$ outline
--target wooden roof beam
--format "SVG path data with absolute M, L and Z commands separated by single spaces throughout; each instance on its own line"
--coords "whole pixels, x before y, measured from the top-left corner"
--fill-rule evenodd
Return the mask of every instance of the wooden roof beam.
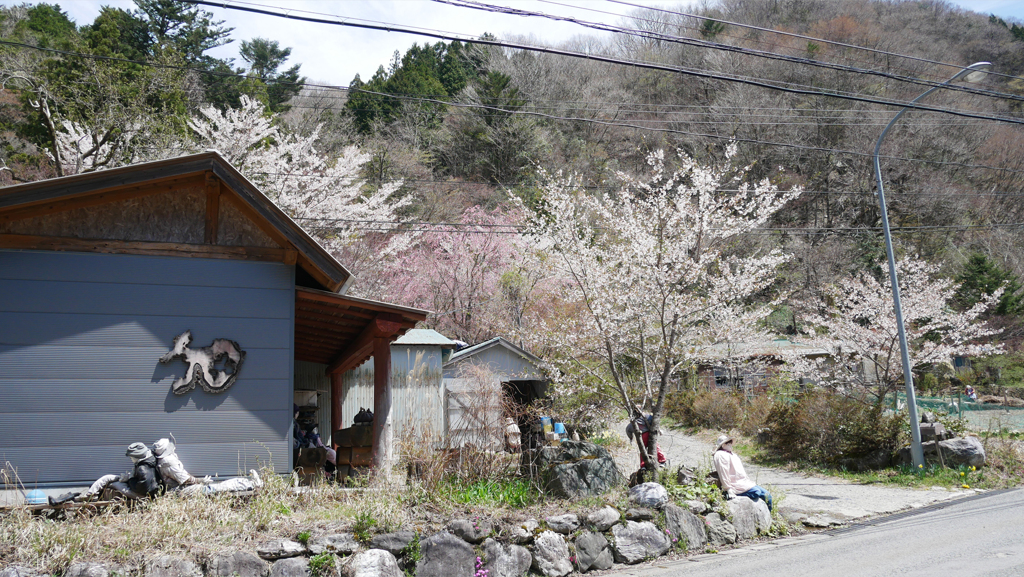
M 402 329 L 402 320 L 399 315 L 387 314 L 381 314 L 369 323 L 366 327 L 341 354 L 332 361 L 327 368 L 326 374 L 342 373 L 356 366 L 372 354 L 375 338 L 394 338 Z

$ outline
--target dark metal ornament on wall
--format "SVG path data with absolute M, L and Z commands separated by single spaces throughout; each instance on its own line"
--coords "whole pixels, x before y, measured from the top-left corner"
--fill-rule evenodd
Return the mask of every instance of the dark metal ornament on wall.
M 199 384 L 206 392 L 217 393 L 225 391 L 235 382 L 246 355 L 245 351 L 241 350 L 237 342 L 226 339 L 215 339 L 210 346 L 194 349 L 188 347 L 192 340 L 191 330 L 188 330 L 174 338 L 173 349 L 158 360 L 165 364 L 177 359 L 183 359 L 189 366 L 183 377 L 176 379 L 172 386 L 172 392 L 178 395 L 184 394 L 194 389 Z M 218 369 L 216 364 L 224 359 L 224 370 Z

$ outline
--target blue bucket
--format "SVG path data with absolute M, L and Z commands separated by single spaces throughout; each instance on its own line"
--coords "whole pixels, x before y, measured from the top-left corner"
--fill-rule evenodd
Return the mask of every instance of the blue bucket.
M 559 435 L 562 436 L 566 435 L 566 430 L 564 424 L 557 421 L 554 425 L 554 432 Z
M 49 503 L 47 497 L 43 491 L 36 489 L 28 492 L 25 496 L 25 505 L 41 505 Z

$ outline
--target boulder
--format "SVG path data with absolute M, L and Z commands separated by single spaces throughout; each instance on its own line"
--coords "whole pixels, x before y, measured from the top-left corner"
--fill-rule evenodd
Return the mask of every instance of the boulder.
M 338 554 L 347 555 L 352 554 L 361 549 L 360 545 L 356 540 L 353 534 L 349 533 L 341 533 L 337 534 L 331 534 L 320 537 L 310 542 L 308 549 L 314 555 L 318 555 L 327 552 Z
M 947 467 L 954 468 L 962 465 L 980 467 L 985 464 L 986 458 L 983 445 L 976 437 L 968 437 L 964 438 L 955 438 L 942 441 L 931 441 L 922 443 L 923 453 L 928 463 L 940 463 L 937 447 L 942 448 L 942 460 Z M 908 466 L 912 466 L 911 447 L 904 447 L 898 451 L 894 459 L 894 463 Z
M 0 570 L 0 577 L 40 577 L 41 573 L 32 568 L 21 566 L 10 566 Z
M 378 549 L 386 551 L 396 556 L 400 555 L 405 548 L 412 542 L 417 534 L 411 531 L 401 531 L 399 532 L 376 535 L 370 540 L 370 547 L 373 549 Z
M 529 570 L 532 563 L 532 556 L 526 548 L 518 545 L 504 545 L 489 537 L 483 544 L 484 562 L 483 568 L 487 570 L 488 577 L 523 577 Z
M 547 577 L 562 577 L 571 573 L 573 569 L 567 544 L 560 535 L 552 531 L 545 531 L 534 538 L 532 568 L 537 572 Z
M 723 518 L 717 513 L 711 513 L 706 518 L 706 523 L 709 543 L 713 546 L 718 546 L 735 543 L 737 539 L 737 534 L 735 529 L 731 523 Z
M 474 577 L 476 555 L 473 549 L 466 541 L 447 532 L 440 532 L 420 542 L 421 558 L 416 564 L 415 573 L 416 577 Z
M 575 538 L 576 564 L 580 572 L 584 572 L 592 570 L 604 570 L 612 567 L 614 559 L 610 546 L 604 535 L 594 532 L 585 531 Z
M 533 538 L 533 533 L 525 528 L 521 523 L 517 525 L 512 525 L 508 527 L 506 533 L 512 542 L 522 544 L 532 542 Z
M 937 423 L 938 419 L 935 413 L 928 411 L 924 411 L 921 416 L 921 423 L 930 424 Z
M 637 521 L 649 521 L 654 519 L 654 513 L 652 510 L 644 508 L 628 508 L 625 514 L 625 518 L 628 520 Z
M 659 509 L 667 503 L 669 498 L 666 489 L 660 484 L 653 482 L 646 482 L 633 487 L 629 491 L 629 501 L 635 503 L 640 506 Z
M 123 577 L 128 575 L 128 570 L 122 566 L 114 564 L 109 564 L 93 562 L 80 562 L 78 563 L 73 563 L 64 574 L 64 577 L 107 577 L 118 576 Z
M 700 500 L 688 500 L 684 502 L 684 503 L 690 512 L 696 515 L 700 515 L 704 513 L 709 509 L 706 503 Z
M 620 521 L 620 513 L 614 507 L 606 506 L 588 515 L 587 522 L 596 530 L 600 532 L 606 531 Z
M 310 577 L 309 563 L 308 559 L 301 557 L 288 558 L 277 561 L 271 565 L 270 577 Z
M 165 555 L 157 557 L 146 562 L 144 572 L 144 577 L 202 577 L 202 573 L 198 565 L 189 559 Z
M 558 497 L 573 499 L 599 495 L 624 484 L 625 479 L 606 449 L 592 443 L 577 441 L 562 441 L 558 447 L 543 447 L 533 452 L 530 456 L 533 460 L 547 490 Z
M 620 524 L 612 527 L 613 539 L 613 550 L 616 562 L 631 564 L 638 563 L 646 559 L 653 558 L 663 555 L 671 549 L 671 541 L 666 534 L 651 522 L 640 522 L 626 521 L 625 524 Z
M 550 529 L 558 533 L 567 535 L 579 528 L 580 524 L 578 517 L 574 514 L 564 514 L 562 515 L 552 516 L 547 518 L 546 521 Z
M 689 485 L 695 481 L 695 475 L 694 471 L 680 464 L 676 472 L 676 480 L 679 485 Z
M 266 577 L 269 573 L 270 569 L 267 563 L 252 553 L 240 551 L 222 552 L 215 554 L 206 562 L 206 577 Z
M 306 547 L 300 543 L 289 539 L 279 539 L 265 543 L 257 548 L 257 553 L 260 558 L 267 560 L 274 560 L 299 556 L 306 552 Z
M 977 437 L 969 436 L 970 437 L 956 438 L 938 442 L 938 444 L 943 452 L 943 457 L 947 466 L 950 467 L 969 466 L 980 467 L 984 466 L 986 462 L 986 455 L 983 445 Z
M 744 496 L 739 496 L 727 502 L 729 508 L 733 526 L 736 532 L 737 539 L 750 539 L 754 537 L 758 534 L 758 525 L 757 514 L 754 500 Z
M 482 542 L 486 537 L 490 535 L 493 529 L 493 525 L 491 521 L 487 519 L 472 520 L 466 519 L 456 519 L 449 522 L 446 528 L 447 531 L 469 543 L 478 544 Z
M 394 555 L 387 551 L 380 549 L 370 549 L 350 556 L 343 560 L 340 572 L 343 577 L 402 577 L 403 574 Z
M 704 521 L 690 511 L 669 503 L 664 509 L 666 520 L 666 528 L 672 538 L 681 539 L 688 551 L 702 550 L 707 544 L 707 537 Z

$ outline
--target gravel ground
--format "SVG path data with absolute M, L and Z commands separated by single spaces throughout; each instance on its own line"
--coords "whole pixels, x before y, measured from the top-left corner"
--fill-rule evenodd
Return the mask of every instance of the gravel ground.
M 912 508 L 918 508 L 932 503 L 975 493 L 974 490 L 950 490 L 940 487 L 925 489 L 902 488 L 885 485 L 865 485 L 834 477 L 814 476 L 744 463 L 748 475 L 757 483 L 767 488 L 782 512 L 790 522 L 799 522 L 812 527 L 825 527 L 874 516 L 889 514 Z M 689 435 L 679 430 L 669 429 L 660 436 L 659 443 L 663 452 L 670 461 L 672 469 L 681 464 L 691 468 L 711 469 L 711 456 L 714 450 L 714 438 L 710 435 L 706 438 Z M 616 450 L 613 454 L 620 469 L 627 475 L 639 467 L 635 444 Z M 617 430 L 624 436 L 626 421 Z

